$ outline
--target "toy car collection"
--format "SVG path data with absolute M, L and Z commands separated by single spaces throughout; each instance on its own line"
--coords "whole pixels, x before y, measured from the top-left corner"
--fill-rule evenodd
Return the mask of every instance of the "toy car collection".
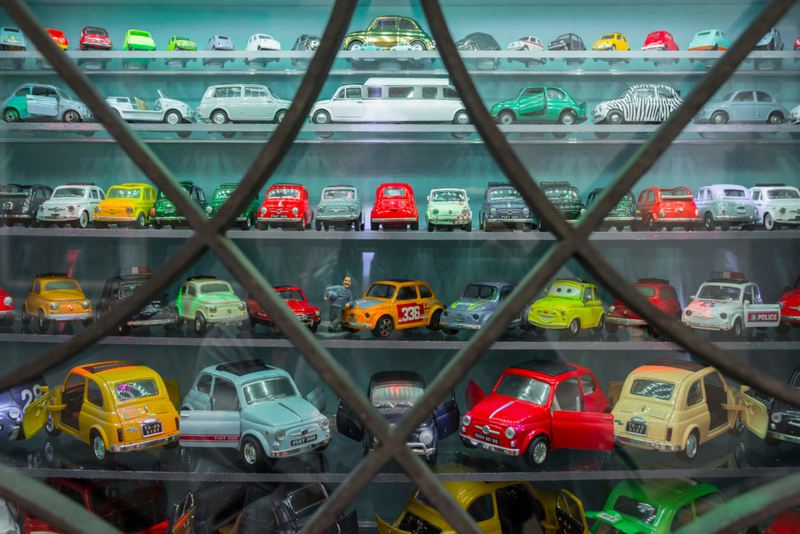
M 7 226 L 13 226 L 18 222 L 26 227 L 38 225 L 37 215 L 42 204 L 51 197 L 53 190 L 48 186 L 39 184 L 33 185 L 12 184 L 4 184 L 0 190 L 0 202 L 2 209 L 0 213 L 0 221 Z
M 293 227 L 299 231 L 311 228 L 314 217 L 314 213 L 310 206 L 307 189 L 298 184 L 277 184 L 272 186 L 267 190 L 264 201 L 257 213 L 256 229 L 265 230 L 271 227 L 276 228 L 284 226 Z
M 666 280 L 654 278 L 644 278 L 630 285 L 640 294 L 646 298 L 654 305 L 669 316 L 680 319 L 682 311 L 675 288 Z M 645 327 L 651 338 L 657 338 L 661 336 L 660 328 L 653 326 L 649 326 L 646 320 L 641 317 L 633 310 L 621 301 L 617 300 L 608 308 L 608 313 L 605 319 L 605 329 L 610 334 L 615 334 L 620 327 Z
M 668 86 L 657 84 L 643 84 L 633 86 L 623 91 L 617 99 L 599 103 L 594 109 L 592 114 L 595 123 L 605 123 L 614 125 L 632 122 L 637 123 L 658 123 L 663 121 L 683 103 L 679 92 Z
M 163 91 L 158 90 L 159 97 L 152 108 L 144 101 L 134 96 L 133 102 L 129 97 L 108 97 L 105 102 L 112 108 L 116 110 L 121 118 L 129 122 L 164 122 L 172 125 L 193 121 L 194 111 L 186 104 L 180 101 L 168 98 Z
M 165 191 L 159 191 L 154 205 L 150 213 L 150 221 L 154 229 L 159 229 L 166 225 L 175 228 L 187 222 L 186 218 L 166 195 Z M 184 181 L 179 183 L 187 195 L 198 205 L 201 210 L 205 211 L 207 203 L 203 190 L 191 181 Z
M 573 186 L 568 182 L 540 182 L 539 186 L 543 191 L 547 198 L 562 215 L 566 218 L 568 222 L 575 223 L 586 210 L 577 188 Z M 537 221 L 538 230 L 543 232 L 548 230 L 544 221 Z
M 228 183 L 219 185 L 215 190 L 212 198 L 208 203 L 205 210 L 209 217 L 213 216 L 222 206 L 228 198 L 238 186 L 238 183 Z M 244 210 L 234 221 L 242 230 L 249 230 L 256 222 L 258 207 L 259 209 L 261 203 L 256 196 L 251 203 L 246 206 Z
M 491 114 L 501 124 L 512 124 L 516 122 L 532 121 L 558 123 L 566 125 L 577 124 L 586 121 L 586 101 L 580 104 L 571 97 L 566 91 L 559 87 L 547 87 L 539 86 L 523 88 L 515 99 L 497 103 L 491 107 Z
M 485 191 L 479 215 L 479 228 L 486 232 L 492 232 L 496 224 L 508 228 L 519 228 L 526 232 L 531 231 L 535 223 L 534 215 L 521 196 L 511 183 L 489 182 Z
M 328 230 L 343 226 L 347 228 L 352 226 L 355 231 L 363 231 L 365 227 L 364 216 L 362 209 L 362 200 L 358 188 L 347 185 L 336 185 L 323 188 L 320 201 L 316 208 L 315 219 L 315 226 L 318 231 L 323 229 Z
M 445 334 L 454 335 L 460 330 L 479 330 L 494 314 L 513 291 L 516 286 L 515 282 L 499 280 L 489 280 L 469 283 L 458 300 L 445 309 L 440 319 L 442 330 Z M 508 325 L 509 329 L 517 327 L 526 328 L 527 322 L 521 315 Z
M 82 102 L 73 99 L 64 90 L 50 85 L 32 84 L 26 84 L 18 87 L 0 105 L 3 121 L 11 123 L 21 121 L 36 121 L 40 122 L 57 121 L 68 123 L 86 122 L 94 118 L 91 112 Z
M 451 230 L 458 227 L 470 233 L 472 228 L 472 212 L 469 206 L 469 197 L 464 189 L 444 188 L 432 190 L 427 197 L 427 205 L 425 218 L 428 231 L 433 232 L 437 227 Z
M 289 286 L 274 286 L 277 294 L 296 316 L 299 321 L 308 327 L 313 334 L 317 331 L 321 318 L 320 308 L 314 306 L 309 303 L 303 290 L 297 287 Z M 249 294 L 246 300 L 250 324 L 253 327 L 258 324 L 274 328 L 275 332 L 279 335 L 282 333 L 279 325 L 273 322 L 267 312 Z
M 565 331 L 569 337 L 576 338 L 582 329 L 594 329 L 597 333 L 603 330 L 606 315 L 604 306 L 600 300 L 598 288 L 577 278 L 558 279 L 548 288 L 544 290 L 544 298 L 537 300 L 530 306 L 527 317 L 527 322 L 533 326 L 535 331 L 540 334 L 547 329 Z
M 182 325 L 184 320 L 190 322 L 196 335 L 203 335 L 208 327 L 236 324 L 239 330 L 243 331 L 249 329 L 249 319 L 246 306 L 235 294 L 229 283 L 212 276 L 202 275 L 188 278 L 180 290 L 176 305 L 179 316 L 178 327 Z
M 86 27 L 82 29 L 78 48 L 82 51 L 87 50 L 111 50 L 113 46 L 113 43 L 105 29 L 97 27 Z
M 101 188 L 92 183 L 69 183 L 65 185 L 56 187 L 51 196 L 39 205 L 36 217 L 39 224 L 46 227 L 55 224 L 62 227 L 66 224 L 70 224 L 74 227 L 87 228 L 93 220 L 94 208 L 105 199 L 105 194 Z M 3 196 L 2 190 L 0 190 L 0 201 Z
M 129 267 L 119 269 L 117 277 L 107 280 L 103 287 L 103 291 L 95 307 L 95 318 L 99 319 L 103 314 L 110 312 L 114 304 L 130 297 L 137 289 L 151 278 L 151 270 L 146 267 Z M 168 294 L 165 293 L 150 302 L 137 313 L 119 326 L 119 334 L 128 335 L 132 327 L 140 327 L 163 326 L 164 330 L 168 332 L 174 331 L 178 327 L 179 317 L 177 311 L 169 301 Z
M 750 189 L 753 201 L 758 209 L 759 217 L 759 223 L 768 231 L 778 230 L 783 226 L 794 228 L 800 227 L 800 191 L 797 187 L 787 186 L 782 183 L 758 183 Z
M 86 328 L 93 322 L 93 315 L 91 302 L 86 298 L 80 285 L 77 281 L 63 273 L 50 273 L 38 274 L 30 285 L 22 307 L 21 318 L 23 325 L 28 325 L 34 318 L 40 332 L 45 333 L 52 322 L 81 322 Z
M 765 405 L 769 419 L 769 424 L 765 438 L 766 444 L 774 446 L 779 445 L 781 441 L 800 445 L 800 415 L 794 406 L 783 401 L 766 395 L 756 390 L 752 390 L 751 395 Z M 800 366 L 796 366 L 792 372 L 787 384 L 794 389 L 800 390 Z
M 435 44 L 432 38 L 422 30 L 420 25 L 413 19 L 407 17 L 391 16 L 382 16 L 373 20 L 367 30 L 349 33 L 345 37 L 342 49 L 354 51 L 361 50 L 364 44 L 372 44 L 380 48 L 387 49 L 401 42 L 408 42 L 414 50 L 436 50 Z
M 693 231 L 701 220 L 699 210 L 694 202 L 694 198 L 688 188 L 678 187 L 670 189 L 654 187 L 650 187 L 642 191 L 639 195 L 637 203 L 643 225 L 650 231 L 657 231 L 663 228 L 670 230 L 676 227 L 682 227 L 688 231 Z
M 727 230 L 732 226 L 740 226 L 747 230 L 755 230 L 756 224 L 759 218 L 758 209 L 752 199 L 750 191 L 742 186 L 727 184 L 700 187 L 695 196 L 695 203 L 700 213 L 705 230 L 712 231 L 718 224 L 722 230 Z
M 93 221 L 96 228 L 106 228 L 110 223 L 119 226 L 129 226 L 139 229 L 147 228 L 149 221 L 149 215 L 155 203 L 156 197 L 156 191 L 151 185 L 139 183 L 129 183 L 111 187 L 106 194 L 106 199 L 100 202 L 94 209 Z
M 604 218 L 600 230 L 607 230 L 613 226 L 621 233 L 627 225 L 633 232 L 641 230 L 641 219 L 635 198 L 631 192 L 627 192 L 617 204 Z M 586 210 L 597 199 L 603 190 L 599 188 L 591 191 L 588 196 L 586 202 Z
M 412 188 L 406 184 L 383 184 L 376 190 L 376 199 L 370 214 L 370 227 L 373 231 L 382 228 L 409 228 L 414 231 L 419 230 L 419 216 Z
M 780 318 L 781 324 L 774 329 L 780 334 L 787 334 L 792 327 L 800 328 L 800 277 L 799 275 L 791 288 L 785 286 L 783 295 L 776 301 L 782 305 Z
M 788 110 L 772 95 L 765 91 L 744 90 L 729 93 L 722 97 L 720 102 L 706 104 L 694 117 L 694 124 L 723 124 L 739 122 L 749 122 L 753 123 L 764 122 L 771 124 L 781 124 L 789 115 Z

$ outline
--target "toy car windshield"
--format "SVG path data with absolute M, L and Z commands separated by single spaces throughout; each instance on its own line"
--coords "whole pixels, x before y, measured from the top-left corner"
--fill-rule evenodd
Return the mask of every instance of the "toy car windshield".
M 659 508 L 647 503 L 636 500 L 623 495 L 618 497 L 615 502 L 612 509 L 617 512 L 624 515 L 635 519 L 649 525 L 653 525 L 658 516 Z
M 48 282 L 45 286 L 45 291 L 70 290 L 78 290 L 78 286 L 75 282 L 64 280 L 58 281 Z
M 579 298 L 581 293 L 580 288 L 568 284 L 560 283 L 554 283 L 549 290 L 547 296 L 550 297 L 573 298 Z
M 741 289 L 727 286 L 709 285 L 705 285 L 700 291 L 696 298 L 699 300 L 715 300 L 738 301 Z
M 404 188 L 388 188 L 383 190 L 383 197 L 405 197 L 407 192 Z
M 549 199 L 555 199 L 565 201 L 570 201 L 575 202 L 580 201 L 580 198 L 575 190 L 571 189 L 547 189 L 545 192 L 546 197 Z
M 217 283 L 213 283 L 203 284 L 200 288 L 200 293 L 204 294 L 225 293 L 231 293 L 233 292 L 230 286 L 226 283 L 215 282 Z
M 441 191 L 435 193 L 433 201 L 438 202 L 466 202 L 466 197 L 464 192 L 458 191 Z
M 108 36 L 108 34 L 105 30 L 101 28 L 89 27 L 84 30 L 85 35 L 86 34 Z
M 796 199 L 800 198 L 800 193 L 796 190 L 786 188 L 788 189 L 776 189 L 767 191 L 767 197 L 771 199 L 786 199 L 784 198 Z
M 85 189 L 81 188 L 65 187 L 67 188 L 58 188 L 53 195 L 53 198 L 83 198 L 85 194 Z
M 499 200 L 520 199 L 521 197 L 518 191 L 515 189 L 507 188 L 509 189 L 501 189 L 495 190 L 490 193 L 490 200 Z
M 656 289 L 652 287 L 642 286 L 634 286 L 635 290 L 642 295 L 646 297 L 651 298 L 656 296 Z
M 674 384 L 644 379 L 637 379 L 632 383 L 630 394 L 640 396 L 667 401 L 671 399 L 675 386 Z
M 388 383 L 374 388 L 372 394 L 372 405 L 378 408 L 391 409 L 398 407 L 413 407 L 415 401 L 421 397 L 424 393 L 423 388 L 416 384 L 408 383 Z
M 486 299 L 493 300 L 497 294 L 497 288 L 493 286 L 479 285 L 469 285 L 465 290 L 462 298 L 469 299 Z
M 268 198 L 272 199 L 283 198 L 300 198 L 300 191 L 297 189 L 274 189 L 269 191 Z
M 141 194 L 141 189 L 129 189 L 113 188 L 108 192 L 107 197 L 108 199 L 115 198 L 131 198 L 138 199 Z
M 611 40 L 615 39 L 615 35 L 613 34 L 610 34 L 602 36 L 600 40 Z
M 511 374 L 504 376 L 496 388 L 495 394 L 505 396 L 539 405 L 544 405 L 549 397 L 551 386 L 548 384 L 532 378 Z
M 328 499 L 328 495 L 322 484 L 311 484 L 299 490 L 294 491 L 288 495 L 285 501 L 294 513 L 298 514 L 319 504 Z
M 297 393 L 291 381 L 287 378 L 283 377 L 262 380 L 244 385 L 241 390 L 248 405 L 252 405 L 262 402 L 271 401 L 279 399 L 296 397 Z
M 280 298 L 285 301 L 290 300 L 300 300 L 300 301 L 304 300 L 303 295 L 299 291 L 295 290 L 281 290 L 276 292 Z
M 229 198 L 230 194 L 235 190 L 233 188 L 229 188 L 227 189 L 217 189 L 214 195 L 213 200 Z
M 373 284 L 369 289 L 365 297 L 370 298 L 375 298 L 390 299 L 393 295 L 395 290 L 395 286 L 387 284 Z
M 353 199 L 355 195 L 353 190 L 347 189 L 338 189 L 334 190 L 325 190 L 323 198 L 327 200 L 348 199 Z
M 25 188 L 21 186 L 17 186 L 12 184 L 8 184 L 3 186 L 0 192 L 7 193 L 27 193 L 28 188 Z
M 146 397 L 158 395 L 158 389 L 154 380 L 139 380 L 115 385 L 114 390 L 119 401 L 122 402 Z
M 692 196 L 690 192 L 686 188 L 680 187 L 670 190 L 661 190 L 662 199 L 667 199 L 667 197 L 679 197 Z

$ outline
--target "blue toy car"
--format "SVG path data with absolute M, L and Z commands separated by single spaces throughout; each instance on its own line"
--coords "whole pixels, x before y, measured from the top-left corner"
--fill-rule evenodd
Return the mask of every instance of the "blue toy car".
M 17 122 L 21 120 L 46 121 L 61 121 L 69 123 L 85 122 L 90 120 L 94 117 L 88 107 L 80 101 L 75 100 L 62 89 L 50 85 L 30 84 L 25 84 L 16 88 L 0 105 L 2 112 L 2 119 L 6 122 Z
M 770 124 L 781 124 L 789 115 L 788 109 L 781 105 L 773 95 L 765 91 L 751 90 L 743 90 L 726 94 L 720 102 L 708 104 L 701 109 L 694 117 L 694 124 L 725 124 L 731 122 L 766 122 Z
M 521 196 L 511 183 L 490 182 L 485 192 L 479 215 L 479 228 L 487 232 L 491 232 L 496 224 L 512 228 L 519 228 L 527 232 L 532 230 L 534 223 L 534 215 Z
M 353 227 L 355 231 L 364 231 L 364 221 L 360 193 L 356 187 L 347 185 L 326 186 L 322 192 L 320 201 L 316 208 L 315 225 L 317 230 L 341 227 Z
M 26 39 L 19 28 L 9 27 L 2 27 L 0 30 L 0 50 L 5 51 L 26 51 Z
M 497 280 L 471 282 L 463 292 L 459 300 L 450 305 L 441 315 L 440 324 L 445 334 L 454 335 L 460 330 L 479 330 L 493 315 L 515 288 L 516 282 Z M 508 325 L 509 330 L 518 326 L 527 329 L 527 324 L 521 314 Z
M 22 426 L 23 415 L 28 406 L 43 395 L 42 387 L 47 385 L 44 378 L 40 376 L 33 380 L 20 384 L 0 393 L 0 439 L 16 440 L 25 438 Z
M 777 50 L 783 50 L 784 46 L 780 32 L 776 28 L 772 28 L 757 44 L 754 48 L 754 50 L 764 50 L 768 51 Z
M 206 51 L 235 51 L 235 45 L 229 37 L 221 35 L 213 35 L 209 40 L 205 48 Z M 224 59 L 210 58 L 204 58 L 203 61 L 204 66 L 208 65 L 211 61 L 224 65 L 225 62 L 233 62 L 233 58 Z

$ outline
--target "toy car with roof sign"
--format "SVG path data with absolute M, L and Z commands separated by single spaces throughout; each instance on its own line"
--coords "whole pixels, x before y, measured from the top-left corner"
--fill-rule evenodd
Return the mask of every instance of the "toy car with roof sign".
M 694 124 L 708 124 L 747 123 L 766 123 L 775 125 L 783 123 L 789 115 L 788 111 L 770 92 L 758 90 L 744 90 L 728 93 L 718 102 L 706 104 L 693 118 Z
M 187 223 L 187 218 L 178 210 L 173 201 L 168 198 L 163 190 L 159 190 L 156 201 L 150 213 L 150 220 L 153 228 L 159 229 L 166 225 L 176 228 Z M 199 207 L 204 212 L 207 205 L 206 197 L 202 189 L 196 185 L 191 181 L 182 181 L 180 184 L 185 192 Z
M 27 51 L 27 45 L 26 40 L 20 29 L 13 27 L 2 27 L 0 30 L 0 50 L 5 51 Z
M 208 203 L 205 210 L 209 217 L 212 217 L 223 205 L 239 184 L 237 183 L 226 183 L 218 186 L 215 190 L 212 198 Z M 233 221 L 243 230 L 248 230 L 255 224 L 258 209 L 261 203 L 256 195 L 249 205 L 245 206 L 244 211 Z
M 74 227 L 86 228 L 93 220 L 94 208 L 105 198 L 105 194 L 101 188 L 92 183 L 69 183 L 65 185 L 56 187 L 49 199 L 39 205 L 36 219 L 41 225 L 46 227 L 55 224 L 62 227 L 66 224 L 70 224 Z M 0 199 L 3 195 L 0 191 Z
M 648 231 L 658 231 L 662 228 L 670 230 L 676 227 L 682 227 L 688 231 L 693 231 L 701 220 L 699 210 L 694 202 L 694 198 L 687 187 L 678 187 L 670 189 L 651 187 L 642 191 L 639 195 L 637 203 L 642 222 Z
M 117 276 L 106 281 L 104 285 L 102 294 L 95 307 L 95 316 L 97 320 L 103 315 L 110 312 L 115 304 L 129 298 L 136 290 L 150 279 L 151 275 L 150 269 L 146 267 L 128 267 L 119 269 Z M 177 328 L 179 319 L 176 309 L 170 304 L 168 294 L 165 292 L 145 305 L 142 309 L 119 326 L 119 334 L 128 335 L 132 327 L 140 327 L 163 326 L 166 332 L 172 332 Z
M 622 92 L 617 99 L 600 102 L 593 110 L 593 119 L 596 124 L 604 123 L 614 125 L 626 123 L 659 123 L 664 121 L 683 103 L 680 92 L 668 86 L 659 84 L 642 84 L 632 86 Z
M 158 90 L 159 97 L 152 108 L 144 101 L 136 97 L 132 100 L 128 97 L 120 97 L 112 96 L 106 98 L 106 103 L 118 112 L 120 118 L 128 122 L 164 122 L 171 125 L 193 122 L 194 112 L 188 105 L 180 101 L 169 98 L 162 90 Z
M 631 285 L 635 290 L 668 316 L 673 317 L 680 320 L 682 311 L 675 288 L 670 285 L 668 280 L 653 278 L 644 278 Z M 662 336 L 659 327 L 648 325 L 647 320 L 642 317 L 620 300 L 616 300 L 608 309 L 608 313 L 605 319 L 605 329 L 610 334 L 615 334 L 620 327 L 646 327 L 648 333 L 653 339 Z
M 2 288 L 0 288 L 0 327 L 10 327 L 14 325 L 16 312 L 13 297 Z
M 466 190 L 454 188 L 432 189 L 427 198 L 427 202 L 425 218 L 428 232 L 432 232 L 438 227 L 450 230 L 460 228 L 471 233 L 472 225 L 472 212 L 469 206 L 469 200 Z
M 38 329 L 42 332 L 47 332 L 51 322 L 81 322 L 86 328 L 92 323 L 93 319 L 91 302 L 86 298 L 79 283 L 65 273 L 39 273 L 30 285 L 22 308 L 21 317 L 23 325 L 28 325 L 32 319 L 36 319 Z
M 493 231 L 495 225 L 501 225 L 507 228 L 520 228 L 524 231 L 530 231 L 535 223 L 535 218 L 531 210 L 516 189 L 511 183 L 489 182 L 485 191 L 479 215 L 479 228 L 487 232 Z
M 162 446 L 173 448 L 178 444 L 178 414 L 176 410 L 179 394 L 178 382 L 166 382 L 153 370 L 136 361 L 112 361 L 77 366 L 70 371 L 61 386 L 46 390 L 44 395 L 28 407 L 23 418 L 23 426 L 26 438 L 32 437 L 43 428 L 54 437 L 64 432 L 90 445 L 95 458 L 101 462 L 110 462 L 113 454 L 137 451 Z
M 426 384 L 424 379 L 420 374 L 410 371 L 382 371 L 371 375 L 367 391 L 367 396 L 370 402 L 386 420 L 393 427 L 412 409 L 415 403 L 425 392 Z M 429 464 L 434 465 L 438 460 L 439 441 L 458 432 L 460 421 L 460 414 L 453 390 L 445 398 L 406 439 L 407 446 L 417 455 L 424 457 Z M 340 399 L 336 419 L 337 429 L 339 433 L 362 444 L 362 450 L 365 455 L 377 446 L 377 442 L 353 412 Z
M 430 330 L 439 331 L 444 304 L 438 300 L 427 283 L 418 280 L 402 279 L 389 279 L 372 283 L 362 299 L 356 300 L 354 305 L 344 310 L 342 314 L 342 326 L 352 330 L 370 330 L 375 337 L 387 339 L 395 329 L 405 329 L 425 326 Z
M 762 438 L 767 434 L 767 415 L 765 406 L 755 398 L 745 394 L 749 389 L 746 385 L 740 389 L 727 383 L 714 367 L 685 360 L 659 359 L 632 371 L 624 382 L 612 382 L 609 386 L 610 394 L 616 401 L 612 409 L 615 439 L 622 444 L 653 451 L 676 452 L 682 462 L 692 462 L 696 456 L 700 445 L 726 432 L 739 437 L 746 427 Z
M 58 121 L 69 123 L 85 122 L 93 119 L 93 114 L 86 105 L 79 101 L 74 99 L 62 89 L 50 85 L 36 84 L 24 84 L 14 89 L 11 95 L 0 103 L 4 122 L 34 121 L 39 122 Z
M 84 27 L 81 32 L 81 34 L 78 49 L 82 51 L 91 50 L 111 50 L 113 45 L 108 33 L 105 29 L 97 27 Z
M 641 230 L 641 219 L 635 196 L 630 192 L 626 192 L 614 208 L 604 217 L 603 222 L 599 229 L 603 231 L 607 230 L 611 227 L 615 227 L 621 233 L 627 225 L 633 232 Z M 588 209 L 593 202 L 598 199 L 603 191 L 600 187 L 591 191 L 588 196 L 586 202 L 586 209 Z
M 235 324 L 240 331 L 249 330 L 249 319 L 246 306 L 235 294 L 229 283 L 218 279 L 214 276 L 202 275 L 189 277 L 180 290 L 176 305 L 179 316 L 178 327 L 182 326 L 184 320 L 190 322 L 196 335 L 203 335 L 208 327 Z
M 577 278 L 564 278 L 556 280 L 549 288 L 544 289 L 544 298 L 535 301 L 529 308 L 527 320 L 538 334 L 543 334 L 546 329 L 565 331 L 569 337 L 577 337 L 581 330 L 590 328 L 597 332 L 601 332 L 604 326 L 606 313 L 600 298 L 598 288 L 593 284 L 587 283 Z
M 782 441 L 800 445 L 800 414 L 794 406 L 783 401 L 765 394 L 757 390 L 752 390 L 750 394 L 765 405 L 769 419 L 769 424 L 764 440 L 768 445 L 777 446 Z M 788 379 L 788 386 L 800 391 L 800 366 L 796 366 Z
M 414 197 L 413 190 L 409 184 L 394 183 L 380 185 L 376 192 L 376 199 L 370 214 L 370 226 L 371 230 L 377 230 L 381 227 L 386 228 L 404 228 L 408 227 L 412 230 L 419 230 L 419 216 Z
M 149 215 L 156 199 L 156 190 L 148 184 L 138 183 L 128 183 L 111 187 L 106 194 L 106 198 L 97 205 L 94 209 L 93 221 L 96 228 L 106 228 L 110 223 L 119 226 L 129 226 L 139 229 L 146 229 L 149 222 Z
M 312 450 L 325 450 L 332 439 L 328 419 L 323 413 L 326 403 L 323 387 L 318 387 L 310 393 L 306 399 L 300 396 L 297 386 L 285 370 L 266 365 L 260 358 L 209 366 L 201 371 L 181 405 L 180 432 L 181 458 L 187 468 L 196 463 L 192 457 L 194 448 L 233 448 L 239 450 L 248 469 L 259 469 L 265 466 L 269 458 L 293 456 Z
M 26 439 L 22 427 L 24 414 L 30 404 L 44 395 L 47 388 L 44 378 L 42 375 L 26 381 L 0 393 L 0 430 L 0 439 L 15 440 Z
M 784 294 L 776 301 L 782 305 L 780 318 L 781 322 L 779 326 L 775 327 L 776 332 L 780 334 L 787 334 L 791 327 L 800 328 L 800 276 L 797 277 L 792 288 L 784 287 Z
M 745 328 L 779 327 L 782 304 L 763 304 L 759 287 L 756 283 L 747 280 L 742 272 L 716 271 L 711 273 L 711 278 L 701 285 L 696 295 L 691 296 L 691 301 L 683 311 L 682 320 L 684 325 L 694 329 L 729 332 L 735 339 L 743 335 Z
M 586 121 L 586 101 L 580 104 L 571 97 L 566 91 L 559 87 L 533 86 L 522 88 L 515 99 L 500 102 L 492 106 L 490 112 L 497 122 L 501 124 L 510 124 L 529 121 L 548 122 L 571 125 Z
M 540 468 L 545 465 L 552 450 L 561 448 L 595 450 L 612 450 L 614 440 L 614 430 L 609 401 L 592 372 L 585 367 L 561 361 L 533 360 L 510 367 L 504 371 L 493 390 L 487 395 L 471 380 L 467 389 L 467 413 L 462 419 L 461 435 L 463 444 L 470 448 L 480 447 L 486 450 L 504 455 L 521 456 L 530 467 Z
M 539 185 L 547 198 L 561 214 L 565 217 L 568 222 L 575 223 L 586 210 L 584 205 L 581 199 L 579 190 L 568 182 L 563 181 L 561 182 L 541 182 Z M 538 225 L 539 231 L 543 232 L 548 230 L 544 221 L 538 221 Z
M 750 231 L 755 230 L 756 224 L 759 218 L 758 209 L 752 199 L 750 191 L 743 186 L 728 184 L 718 184 L 699 188 L 695 196 L 695 203 L 701 215 L 705 229 L 712 232 L 718 224 L 724 232 L 732 226 L 737 226 Z
M 291 101 L 281 99 L 269 88 L 263 85 L 227 83 L 208 87 L 197 110 L 197 119 L 203 122 L 214 124 L 224 124 L 230 122 L 246 123 L 281 122 L 286 113 L 291 105 Z
M 731 43 L 725 33 L 719 30 L 707 30 L 696 33 L 688 46 L 687 50 L 692 51 L 702 51 L 706 50 L 715 51 L 720 50 L 722 51 L 730 49 Z
M 421 27 L 415 20 L 410 18 L 390 15 L 378 17 L 372 21 L 367 30 L 348 33 L 343 41 L 343 49 L 354 51 L 361 50 L 364 44 L 370 43 L 382 48 L 387 49 L 402 41 L 409 42 L 414 50 L 436 50 L 435 42 Z
M 341 225 L 347 228 L 352 226 L 355 231 L 363 231 L 365 227 L 361 198 L 358 188 L 347 185 L 336 185 L 334 186 L 326 186 L 322 191 L 320 201 L 316 208 L 315 219 L 315 226 L 318 231 L 324 229 L 334 229 Z
M 10 227 L 19 222 L 25 227 L 38 226 L 37 214 L 42 204 L 51 197 L 53 190 L 49 186 L 38 184 L 33 185 L 5 184 L 0 189 L 0 222 Z
M 310 205 L 307 190 L 300 184 L 275 184 L 267 189 L 264 201 L 257 213 L 256 229 L 261 230 L 266 230 L 271 227 L 276 228 L 284 226 L 294 227 L 298 232 L 311 228 L 314 218 L 314 213 Z
M 308 327 L 312 333 L 316 332 L 321 320 L 321 314 L 319 308 L 309 303 L 303 290 L 293 286 L 279 285 L 274 287 L 278 295 L 295 315 L 300 322 Z M 268 314 L 252 296 L 248 294 L 246 301 L 249 316 L 250 326 L 253 327 L 258 324 L 274 328 L 276 334 L 281 336 L 282 332 L 280 327 L 272 321 Z
M 760 219 L 758 223 L 762 225 L 768 231 L 778 230 L 783 226 L 794 228 L 800 227 L 800 191 L 797 187 L 787 186 L 782 183 L 758 183 L 750 190 L 753 201 L 758 209 Z
M 469 283 L 464 290 L 460 298 L 444 310 L 440 319 L 440 324 L 444 333 L 450 335 L 455 335 L 460 330 L 479 330 L 496 312 L 516 287 L 516 282 L 500 280 L 486 280 Z M 510 323 L 507 328 L 511 329 L 518 326 L 524 329 L 527 322 L 521 315 Z

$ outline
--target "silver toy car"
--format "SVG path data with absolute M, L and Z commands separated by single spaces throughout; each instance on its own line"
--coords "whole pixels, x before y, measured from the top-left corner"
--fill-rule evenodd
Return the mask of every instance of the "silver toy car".
M 235 51 L 235 46 L 229 37 L 221 35 L 213 35 L 208 42 L 205 49 L 207 51 Z M 217 63 L 221 66 L 224 66 L 224 63 L 228 61 L 233 62 L 232 58 L 228 59 L 204 58 L 203 63 L 204 67 L 211 62 Z
M 750 191 L 754 202 L 759 211 L 759 224 L 763 224 L 764 228 L 769 231 L 779 230 L 782 225 L 792 228 L 800 227 L 800 190 L 795 187 L 787 186 L 782 183 L 757 183 Z
M 488 280 L 469 283 L 463 292 L 460 299 L 450 305 L 441 315 L 440 324 L 444 333 L 450 335 L 455 335 L 460 330 L 479 330 L 496 312 L 508 296 L 512 293 L 516 286 L 516 282 L 500 280 Z M 508 329 L 512 329 L 518 326 L 525 330 L 532 330 L 522 313 L 508 325 Z M 524 313 L 527 317 L 527 308 Z
M 59 186 L 54 190 L 52 197 L 41 204 L 35 218 L 44 225 L 57 224 L 62 227 L 66 224 L 70 224 L 74 227 L 86 228 L 93 219 L 94 208 L 106 198 L 102 189 L 93 183 L 68 183 L 67 185 Z
M 320 201 L 316 209 L 315 226 L 318 231 L 324 229 L 334 228 L 339 225 L 344 225 L 349 228 L 351 224 L 356 231 L 363 231 L 365 226 L 363 215 L 361 198 L 357 188 L 349 185 L 326 186 L 322 192 Z
M 732 226 L 739 226 L 750 231 L 754 230 L 759 217 L 757 207 L 753 201 L 749 190 L 743 186 L 726 184 L 720 184 L 702 187 L 697 192 L 694 200 L 703 222 L 705 229 L 711 231 L 718 225 L 724 230 L 728 230 Z
M 281 122 L 292 102 L 281 99 L 267 87 L 262 85 L 242 84 L 224 84 L 212 86 L 207 89 L 197 110 L 197 118 L 205 123 L 222 124 L 229 122 Z
M 159 97 L 151 110 L 145 101 L 135 97 L 133 103 L 129 97 L 107 97 L 106 101 L 108 105 L 117 111 L 122 119 L 129 122 L 164 122 L 170 124 L 178 124 L 184 122 L 192 122 L 195 114 L 193 110 L 185 103 L 168 98 L 164 92 L 158 90 Z
M 725 124 L 731 122 L 766 122 L 770 124 L 781 124 L 789 114 L 788 110 L 782 105 L 777 100 L 773 95 L 765 91 L 749 90 L 744 90 L 726 94 L 721 101 L 704 106 L 694 117 L 694 124 Z

